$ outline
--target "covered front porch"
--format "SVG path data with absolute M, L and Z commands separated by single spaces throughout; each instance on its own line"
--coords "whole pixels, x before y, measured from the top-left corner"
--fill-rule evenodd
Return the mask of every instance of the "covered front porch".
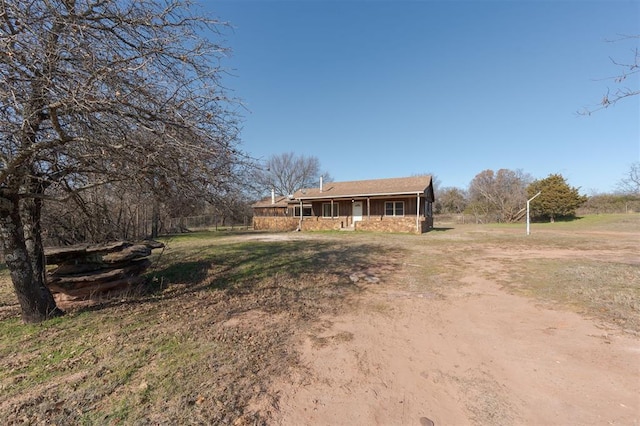
M 299 230 L 329 230 L 348 229 L 366 231 L 399 232 L 410 233 L 424 233 L 433 227 L 432 204 L 422 193 L 418 193 L 414 196 L 333 198 L 320 200 L 310 200 L 300 199 L 294 213 L 300 218 Z M 305 213 L 300 217 L 299 212 Z

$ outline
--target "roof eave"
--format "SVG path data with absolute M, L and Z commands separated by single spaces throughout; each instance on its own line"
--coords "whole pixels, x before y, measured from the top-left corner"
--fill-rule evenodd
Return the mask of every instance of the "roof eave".
M 300 201 L 307 200 L 330 199 L 344 198 L 367 197 L 394 196 L 398 196 L 407 195 L 405 196 L 414 195 L 421 194 L 421 195 L 426 193 L 426 189 L 423 190 L 394 192 L 382 193 L 359 193 L 339 195 L 334 196 L 330 194 L 320 196 L 302 197 L 295 197 L 295 199 Z

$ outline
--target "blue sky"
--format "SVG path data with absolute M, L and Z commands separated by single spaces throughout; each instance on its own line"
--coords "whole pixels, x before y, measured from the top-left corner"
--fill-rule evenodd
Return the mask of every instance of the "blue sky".
M 341 0 L 258 1 L 204 1 L 206 11 L 234 27 L 223 32 L 224 42 L 233 52 L 223 65 L 232 74 L 223 82 L 245 105 L 241 147 L 249 154 L 260 159 L 287 152 L 316 157 L 336 181 L 383 178 L 433 173 L 444 187 L 466 188 L 475 175 L 486 169 L 519 169 L 539 179 L 560 172 L 572 186 L 580 187 L 582 193 L 611 192 L 633 162 L 640 161 L 640 96 L 624 100 L 615 106 L 587 116 L 576 114 L 585 107 L 595 107 L 609 87 L 613 91 L 618 84 L 608 79 L 621 71 L 609 58 L 629 62 L 640 39 L 607 42 L 625 35 L 640 34 L 640 1 L 391 1 Z M 626 84 L 637 89 L 640 85 L 637 74 Z

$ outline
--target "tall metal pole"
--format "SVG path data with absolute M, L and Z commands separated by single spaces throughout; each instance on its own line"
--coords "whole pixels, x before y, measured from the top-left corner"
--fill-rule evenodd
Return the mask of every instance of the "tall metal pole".
M 534 195 L 531 199 L 527 200 L 526 207 L 526 235 L 530 235 L 530 202 L 541 194 L 540 190 L 536 195 Z

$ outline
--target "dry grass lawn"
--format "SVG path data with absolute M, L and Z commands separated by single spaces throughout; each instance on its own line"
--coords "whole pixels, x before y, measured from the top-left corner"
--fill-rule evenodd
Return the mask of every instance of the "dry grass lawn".
M 23 325 L 6 270 L 1 273 L 0 295 L 0 417 L 8 424 L 267 424 L 278 416 L 280 395 L 271 384 L 304 371 L 299 352 L 299 335 L 313 335 L 319 348 L 327 343 L 322 324 L 329 318 L 361 309 L 373 287 L 383 285 L 398 291 L 418 293 L 437 300 L 453 288 L 464 288 L 469 271 L 495 282 L 508 291 L 563 310 L 572 310 L 632 336 L 640 336 L 640 215 L 587 216 L 573 222 L 532 225 L 532 235 L 524 236 L 524 225 L 453 225 L 436 223 L 437 229 L 424 235 L 346 233 L 290 233 L 286 234 L 205 232 L 167 238 L 165 251 L 158 256 L 143 293 L 68 311 L 66 316 L 38 325 Z M 346 341 L 353 337 L 346 333 L 331 338 Z M 368 308 L 384 310 L 385 306 L 372 304 Z

